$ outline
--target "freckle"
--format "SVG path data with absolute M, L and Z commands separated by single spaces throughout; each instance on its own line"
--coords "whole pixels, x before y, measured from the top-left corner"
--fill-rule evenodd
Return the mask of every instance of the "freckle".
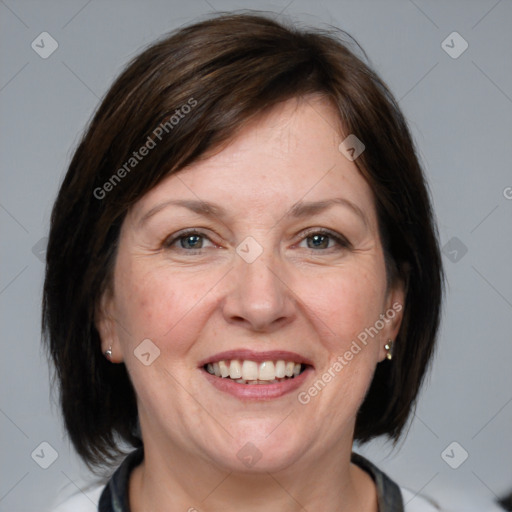
M 151 312 L 151 308 L 149 306 L 148 308 L 149 302 L 147 299 L 142 299 L 139 301 L 138 308 L 141 311 L 146 311 Z

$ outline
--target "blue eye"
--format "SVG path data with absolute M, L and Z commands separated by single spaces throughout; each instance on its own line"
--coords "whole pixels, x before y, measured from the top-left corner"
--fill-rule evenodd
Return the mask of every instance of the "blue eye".
M 203 244 L 203 237 L 200 235 L 194 234 L 183 236 L 178 238 L 181 248 L 186 249 L 195 249 L 202 248 Z
M 179 233 L 176 235 L 170 237 L 164 241 L 163 245 L 165 249 L 175 249 L 190 252 L 203 249 L 207 246 L 207 242 L 211 244 L 207 236 L 202 233 L 192 230 L 191 231 Z
M 328 235 L 320 234 L 316 234 L 311 236 L 307 237 L 308 244 L 308 248 L 317 249 L 319 248 L 324 249 L 329 247 L 330 238 Z
M 329 231 L 319 230 L 315 230 L 317 231 L 312 231 L 305 237 L 301 243 L 305 241 L 308 249 L 316 250 L 329 249 L 342 247 L 344 248 L 349 246 L 349 244 L 342 236 L 334 234 Z

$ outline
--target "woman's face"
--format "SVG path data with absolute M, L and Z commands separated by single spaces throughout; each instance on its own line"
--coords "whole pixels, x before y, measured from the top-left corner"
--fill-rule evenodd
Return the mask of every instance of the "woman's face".
M 275 471 L 302 461 L 317 461 L 342 446 L 350 450 L 356 414 L 365 396 L 377 364 L 384 359 L 386 340 L 395 338 L 400 323 L 403 294 L 400 287 L 387 288 L 384 258 L 372 192 L 355 165 L 340 152 L 336 115 L 326 100 L 287 101 L 239 132 L 236 138 L 220 152 L 168 177 L 136 203 L 122 224 L 112 290 L 102 299 L 99 327 L 104 351 L 112 344 L 113 362 L 124 361 L 135 388 L 144 443 L 203 460 L 229 470 Z

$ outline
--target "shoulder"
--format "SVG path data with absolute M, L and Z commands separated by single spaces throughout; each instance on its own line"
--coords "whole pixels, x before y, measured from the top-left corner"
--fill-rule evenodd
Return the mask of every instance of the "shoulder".
M 84 492 L 80 491 L 72 495 L 60 503 L 50 511 L 52 512 L 97 512 L 100 496 L 104 488 L 104 485 L 97 485 Z
M 435 504 L 420 496 L 408 490 L 398 486 L 393 480 L 380 469 L 367 459 L 359 454 L 352 453 L 352 462 L 368 473 L 374 481 L 376 487 L 379 510 L 382 512 L 435 512 L 441 510 Z
M 474 492 L 470 488 L 464 487 L 463 488 L 447 489 L 438 490 L 434 499 L 423 497 L 405 488 L 401 488 L 402 496 L 404 504 L 404 512 L 504 512 L 505 509 L 501 507 L 495 502 Z
M 431 501 L 426 498 L 414 493 L 409 490 L 404 488 L 400 488 L 404 505 L 404 512 L 439 512 L 442 510 Z
M 98 481 L 83 488 L 80 486 L 78 491 L 75 490 L 72 495 L 64 499 L 60 499 L 57 505 L 50 512 L 86 512 L 111 511 L 116 510 L 117 512 L 129 510 L 128 497 L 128 489 L 129 479 L 132 469 L 139 464 L 143 457 L 143 450 L 142 447 L 129 453 L 107 481 L 100 482 Z

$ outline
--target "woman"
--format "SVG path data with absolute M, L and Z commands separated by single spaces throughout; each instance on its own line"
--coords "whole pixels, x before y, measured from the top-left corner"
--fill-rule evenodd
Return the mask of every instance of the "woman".
M 388 88 L 337 35 L 316 31 L 300 31 L 258 15 L 222 15 L 182 29 L 148 48 L 127 67 L 107 94 L 74 155 L 53 210 L 44 293 L 43 326 L 60 385 L 64 422 L 76 450 L 89 465 L 116 464 L 124 446 L 134 447 L 105 487 L 97 490 L 99 511 L 240 510 L 417 511 L 434 509 L 423 500 L 405 492 L 376 467 L 351 451 L 353 442 L 386 435 L 396 441 L 406 425 L 433 351 L 439 321 L 443 279 L 438 244 L 425 182 L 406 123 Z M 61 510 L 79 510 L 81 498 Z

